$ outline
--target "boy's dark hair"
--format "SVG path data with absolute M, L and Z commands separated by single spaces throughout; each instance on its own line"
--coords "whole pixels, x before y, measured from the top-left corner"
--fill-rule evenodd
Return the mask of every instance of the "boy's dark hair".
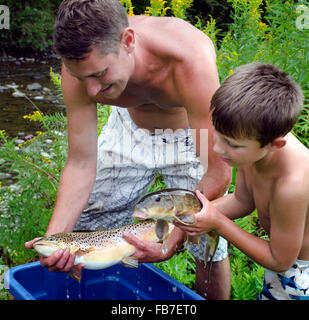
M 276 138 L 287 134 L 292 128 L 296 122 L 303 106 L 303 94 L 300 87 L 288 74 L 281 71 L 273 65 L 255 62 L 238 67 L 232 75 L 225 80 L 213 96 L 211 101 L 212 119 L 215 129 L 222 134 L 236 139 L 243 138 L 253 138 L 258 140 L 262 148 Z
M 118 0 L 64 0 L 59 7 L 57 16 L 54 27 L 54 48 L 60 55 L 68 59 L 80 60 L 84 59 L 89 52 L 96 46 L 105 55 L 111 53 L 117 53 L 119 44 L 123 30 L 128 26 L 128 20 L 126 11 Z

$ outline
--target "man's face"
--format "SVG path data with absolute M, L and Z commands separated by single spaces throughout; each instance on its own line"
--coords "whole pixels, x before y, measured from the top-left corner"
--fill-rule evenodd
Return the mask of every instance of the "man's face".
M 103 56 L 99 49 L 94 48 L 87 57 L 85 60 L 70 60 L 63 58 L 63 59 L 67 72 L 74 77 L 85 84 L 88 93 L 90 97 L 96 97 L 106 99 L 117 99 L 125 89 L 132 72 L 132 63 L 126 51 L 120 46 L 118 54 L 111 53 Z
M 238 166 L 255 163 L 260 160 L 265 156 L 269 149 L 269 145 L 264 146 L 262 149 L 258 141 L 251 139 L 233 139 L 222 134 L 214 130 L 214 145 L 213 149 L 221 158 L 224 161 L 231 166 Z

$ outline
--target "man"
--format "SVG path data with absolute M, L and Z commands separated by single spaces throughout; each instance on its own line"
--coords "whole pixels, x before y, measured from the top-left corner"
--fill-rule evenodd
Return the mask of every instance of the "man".
M 212 151 L 212 140 L 213 132 L 209 107 L 212 95 L 219 86 L 214 46 L 206 35 L 185 21 L 175 18 L 132 16 L 128 22 L 126 12 L 117 0 L 66 0 L 61 4 L 56 21 L 54 39 L 55 47 L 63 58 L 62 79 L 62 91 L 67 110 L 69 151 L 67 162 L 61 176 L 57 200 L 46 234 L 72 231 L 77 223 L 77 228 L 94 229 L 100 224 L 110 228 L 130 223 L 133 206 L 157 173 L 161 171 L 170 187 L 198 188 L 211 200 L 223 195 L 230 183 L 231 171 Z M 197 291 L 209 299 L 228 299 L 230 287 L 229 266 L 226 250 L 226 242 L 222 238 L 212 271 L 210 284 L 206 281 L 208 273 L 204 268 L 204 262 L 197 259 Z M 140 243 L 134 235 L 124 234 L 126 240 L 136 246 L 135 256 L 141 262 L 155 262 L 169 259 L 184 242 L 184 233 L 175 227 L 167 242 L 167 251 L 163 253 L 161 243 Z M 53 271 L 68 271 L 73 267 L 74 255 L 60 251 L 48 258 L 41 258 L 41 264 Z M 115 105 L 107 124 L 100 135 L 97 147 L 96 103 Z M 206 132 L 208 137 L 208 150 L 201 152 L 200 143 Z M 199 258 L 203 256 L 193 247 L 193 253 Z M 191 136 L 189 128 L 195 130 Z M 200 155 L 202 166 L 196 154 Z M 31 241 L 26 247 L 33 246 Z M 196 150 L 193 143 L 195 137 Z

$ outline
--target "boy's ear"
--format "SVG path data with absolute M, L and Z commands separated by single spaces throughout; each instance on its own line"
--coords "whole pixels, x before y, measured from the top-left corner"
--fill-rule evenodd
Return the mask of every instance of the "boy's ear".
M 270 146 L 271 146 L 271 148 L 279 149 L 285 146 L 287 142 L 285 138 L 283 137 L 279 137 L 274 140 L 272 142 Z
M 128 53 L 132 53 L 134 51 L 135 45 L 135 34 L 133 29 L 129 27 L 124 29 L 121 35 L 121 44 L 124 45 L 124 46 Z

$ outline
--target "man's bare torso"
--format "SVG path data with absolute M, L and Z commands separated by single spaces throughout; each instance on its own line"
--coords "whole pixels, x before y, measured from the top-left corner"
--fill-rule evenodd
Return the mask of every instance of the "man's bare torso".
M 215 65 L 215 53 L 210 39 L 202 32 L 182 20 L 173 18 L 157 18 L 141 16 L 130 17 L 130 26 L 134 28 L 137 37 L 143 37 L 142 44 L 146 46 L 149 53 L 145 58 L 144 64 L 149 76 L 140 84 L 128 83 L 127 87 L 118 99 L 109 101 L 99 95 L 96 97 L 98 102 L 114 105 L 127 108 L 133 121 L 140 127 L 145 128 L 152 131 L 157 128 L 170 128 L 174 130 L 178 128 L 185 128 L 189 126 L 186 109 L 181 97 L 181 93 L 177 87 L 176 68 L 182 68 L 182 64 L 191 64 L 193 69 L 199 67 L 194 64 L 194 57 L 193 53 L 199 50 L 203 54 L 213 56 L 213 60 Z M 184 71 L 183 76 L 187 76 Z

